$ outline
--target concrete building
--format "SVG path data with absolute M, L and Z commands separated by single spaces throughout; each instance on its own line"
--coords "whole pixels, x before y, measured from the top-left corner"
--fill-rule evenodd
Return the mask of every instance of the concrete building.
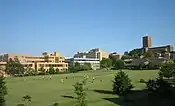
M 172 45 L 168 45 L 156 47 L 152 47 L 152 41 L 150 36 L 144 36 L 143 39 L 143 48 L 141 48 L 143 52 L 143 53 L 148 52 L 153 52 L 156 57 L 161 58 L 165 58 L 170 59 L 174 56 L 172 56 L 173 54 L 171 53 L 175 50 L 174 49 Z
M 90 63 L 91 64 L 91 68 L 94 70 L 100 69 L 100 60 L 95 58 L 69 58 L 71 59 L 67 59 L 68 64 L 69 62 L 69 67 L 73 66 L 76 62 L 80 63 L 80 65 L 83 65 L 85 63 Z
M 74 56 L 74 58 L 90 58 L 99 59 L 101 62 L 102 58 L 108 58 L 109 56 L 110 55 L 106 52 L 104 52 L 98 48 L 94 48 L 96 49 L 91 49 L 90 51 L 84 52 L 77 52 Z
M 9 59 L 15 60 L 13 59 L 17 58 L 18 59 L 20 63 L 24 65 L 24 67 L 28 67 L 28 66 L 36 70 L 38 70 L 42 67 L 47 70 L 51 67 L 60 71 L 64 71 L 68 69 L 68 63 L 65 62 L 65 58 L 58 53 L 59 52 L 50 53 L 44 52 L 42 56 L 34 56 L 30 55 L 16 54 L 4 54 L 0 56 L 0 66 L 2 66 L 7 63 Z

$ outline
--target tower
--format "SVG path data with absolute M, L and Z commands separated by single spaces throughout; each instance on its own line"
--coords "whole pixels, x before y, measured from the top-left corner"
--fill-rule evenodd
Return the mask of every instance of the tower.
M 147 33 L 146 36 L 143 37 L 143 48 L 151 48 L 152 46 L 152 41 L 150 35 L 149 37 Z

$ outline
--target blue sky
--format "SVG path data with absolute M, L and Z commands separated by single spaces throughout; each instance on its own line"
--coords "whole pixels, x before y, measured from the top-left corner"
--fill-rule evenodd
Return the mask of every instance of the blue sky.
M 106 51 L 110 52 L 115 51 L 121 53 L 125 51 L 130 50 L 134 48 L 138 48 L 142 46 L 141 40 L 142 36 L 146 33 L 151 34 L 153 42 L 153 46 L 157 46 L 162 45 L 171 44 L 175 45 L 174 41 L 175 39 L 175 0 L 0 0 L 0 53 L 19 53 L 26 54 L 39 55 L 45 51 L 51 52 L 58 51 L 65 56 L 72 56 L 75 52 L 80 51 L 84 51 L 89 49 L 98 47 Z

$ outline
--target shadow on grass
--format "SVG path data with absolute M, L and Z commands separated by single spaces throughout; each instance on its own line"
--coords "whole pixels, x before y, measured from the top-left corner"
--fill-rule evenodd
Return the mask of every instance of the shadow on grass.
M 72 99 L 74 99 L 74 97 L 72 96 L 62 95 L 61 97 Z
M 174 102 L 175 100 L 169 100 L 168 98 L 164 98 L 150 97 L 152 96 L 148 95 L 148 91 L 146 90 L 135 90 L 133 91 L 129 94 L 126 96 L 122 96 L 119 98 L 102 98 L 102 99 L 112 102 L 112 103 L 117 104 L 123 106 L 175 106 L 175 102 Z M 104 94 L 115 94 L 111 91 L 99 90 L 93 90 L 96 92 Z
M 113 91 L 105 90 L 96 90 L 96 89 L 92 91 L 103 94 L 116 94 L 112 92 Z

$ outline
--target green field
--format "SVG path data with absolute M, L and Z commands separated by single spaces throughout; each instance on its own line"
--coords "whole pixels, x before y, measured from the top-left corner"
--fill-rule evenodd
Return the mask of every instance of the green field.
M 76 83 L 77 81 L 81 81 L 84 79 L 84 75 L 89 75 L 88 83 L 87 83 L 86 87 L 88 88 L 87 93 L 88 106 L 116 106 L 120 104 L 114 103 L 106 99 L 103 98 L 117 98 L 117 95 L 115 95 L 111 94 L 112 86 L 112 81 L 114 77 L 114 74 L 118 71 L 99 71 L 101 70 L 97 71 L 91 72 L 92 71 L 67 74 L 53 75 L 52 79 L 49 79 L 49 76 L 45 76 L 45 80 L 42 79 L 42 76 L 19 77 L 18 78 L 10 77 L 5 80 L 7 80 L 8 94 L 6 97 L 7 106 L 16 106 L 16 104 L 21 103 L 21 100 L 23 96 L 28 94 L 28 95 L 32 96 L 32 101 L 30 105 L 28 106 L 51 106 L 54 102 L 58 102 L 60 106 L 72 106 L 75 104 L 76 100 L 71 97 L 75 97 L 74 90 L 74 89 L 72 85 Z M 137 70 L 133 71 L 126 70 L 125 72 L 127 73 L 132 80 L 133 83 L 135 87 L 134 89 L 139 90 L 145 88 L 145 84 L 138 82 L 142 78 L 146 80 L 150 78 L 154 78 L 157 74 L 158 71 L 154 70 L 149 70 L 141 71 Z M 94 83 L 91 83 L 92 79 L 93 75 L 97 79 L 95 79 Z M 64 84 L 60 83 L 60 79 L 64 79 Z M 66 78 L 67 75 L 67 80 Z

